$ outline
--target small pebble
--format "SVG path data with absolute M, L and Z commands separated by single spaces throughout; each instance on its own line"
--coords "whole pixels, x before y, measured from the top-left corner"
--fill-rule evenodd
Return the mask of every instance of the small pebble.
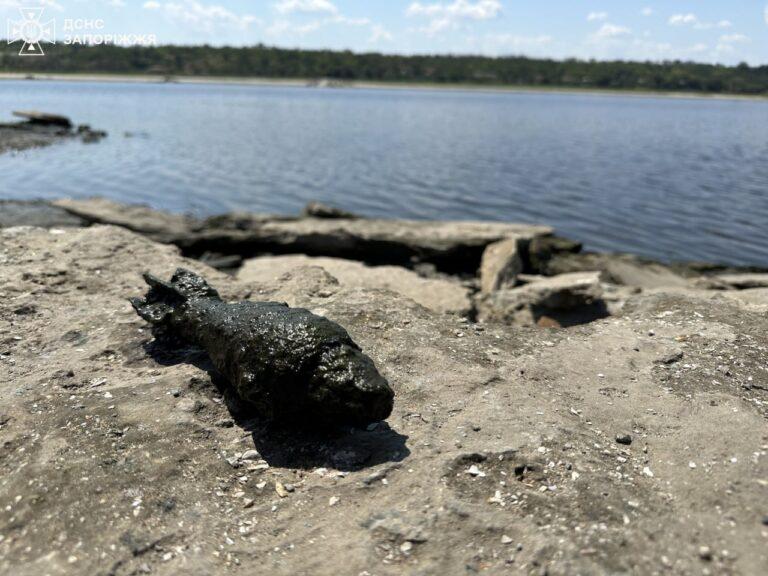
M 501 538 L 501 543 L 505 545 L 511 544 L 514 541 L 509 536 L 505 535 L 504 534 Z
M 655 476 L 654 475 L 650 468 L 646 466 L 646 467 L 643 468 L 642 473 L 644 475 L 647 477 L 651 478 Z
M 289 492 L 282 483 L 276 481 L 275 486 L 275 491 L 281 498 L 285 498 L 287 497 Z
M 631 435 L 627 434 L 618 434 L 615 439 L 617 443 L 625 445 L 631 445 L 633 440 Z
M 340 498 L 336 496 L 334 496 L 329 499 L 329 506 L 335 506 L 340 500 Z
M 682 360 L 684 356 L 683 352 L 678 351 L 666 355 L 661 358 L 657 361 L 662 364 L 669 365 L 673 364 Z
M 701 546 L 698 551 L 699 555 L 700 558 L 705 561 L 710 561 L 714 558 L 713 557 L 711 549 L 707 546 Z

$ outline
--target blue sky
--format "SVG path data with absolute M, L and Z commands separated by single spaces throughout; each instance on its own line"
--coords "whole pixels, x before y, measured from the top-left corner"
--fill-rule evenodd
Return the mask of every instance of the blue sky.
M 103 19 L 105 33 L 155 34 L 160 43 L 238 45 L 261 43 L 286 47 L 346 49 L 398 53 L 480 53 L 490 55 L 522 54 L 531 56 L 653 60 L 682 59 L 708 62 L 768 64 L 768 0 L 418 0 L 250 0 L 0 0 L 0 16 L 15 17 L 18 6 L 46 5 L 46 17 L 55 19 L 60 40 L 64 19 Z

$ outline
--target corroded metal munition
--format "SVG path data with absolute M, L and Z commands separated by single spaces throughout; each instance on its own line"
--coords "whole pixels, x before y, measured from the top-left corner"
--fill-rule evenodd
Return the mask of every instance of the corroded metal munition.
M 201 277 L 187 270 L 178 269 L 169 283 L 148 274 L 143 275 L 150 289 L 145 299 L 132 299 L 131 303 L 140 316 L 149 322 L 206 349 L 216 367 L 227 379 L 242 400 L 256 408 L 261 415 L 275 419 L 295 418 L 332 424 L 362 425 L 386 419 L 392 412 L 394 393 L 385 379 L 380 375 L 371 359 L 362 352 L 342 326 L 306 310 L 272 302 L 256 302 L 224 303 L 216 291 Z

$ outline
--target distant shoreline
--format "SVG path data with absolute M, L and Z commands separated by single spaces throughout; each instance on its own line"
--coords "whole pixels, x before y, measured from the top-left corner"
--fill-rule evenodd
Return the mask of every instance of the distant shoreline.
M 715 100 L 756 101 L 768 101 L 768 96 L 717 93 L 616 89 L 497 85 L 402 82 L 375 82 L 320 80 L 296 78 L 292 79 L 253 77 L 183 76 L 145 75 L 137 74 L 19 73 L 0 72 L 0 81 L 7 80 L 125 83 L 162 84 L 166 83 L 290 87 L 307 87 L 347 89 L 404 90 L 463 91 L 488 93 L 573 94 L 604 96 L 624 96 L 644 98 L 702 99 Z M 331 82 L 326 87 L 322 82 Z

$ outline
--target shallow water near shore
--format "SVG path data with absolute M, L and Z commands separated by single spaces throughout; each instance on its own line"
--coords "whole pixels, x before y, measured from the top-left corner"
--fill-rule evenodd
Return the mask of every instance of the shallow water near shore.
M 3 183 L 1 197 L 14 199 L 103 196 L 126 202 L 145 202 L 157 208 L 207 215 L 232 210 L 296 214 L 308 200 L 321 200 L 368 216 L 513 221 L 550 224 L 565 236 L 584 241 L 588 249 L 630 252 L 663 260 L 699 260 L 768 266 L 768 102 L 535 93 L 490 93 L 429 90 L 326 90 L 263 86 L 0 81 L 0 110 L 10 119 L 10 110 L 31 108 L 69 115 L 74 121 L 109 131 L 109 138 L 98 144 L 69 143 L 0 157 Z

